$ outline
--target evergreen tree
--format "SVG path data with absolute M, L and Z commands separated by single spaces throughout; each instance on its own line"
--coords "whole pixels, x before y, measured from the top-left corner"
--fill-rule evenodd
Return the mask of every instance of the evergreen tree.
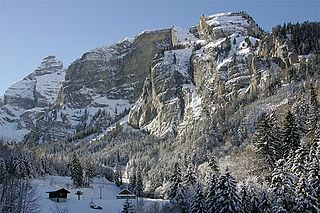
M 122 185 L 122 174 L 121 167 L 117 164 L 115 168 L 115 175 L 114 179 L 115 177 L 115 183 L 117 187 L 118 185 L 118 187 Z
M 143 182 L 140 168 L 138 168 L 138 170 L 136 172 L 136 182 L 135 186 L 136 184 L 135 190 L 136 196 L 140 197 L 143 196 Z
M 262 115 L 257 127 L 257 128 L 253 137 L 253 141 L 254 145 L 258 152 L 258 153 L 262 159 L 263 158 L 269 170 L 273 168 L 276 161 L 281 155 L 281 149 L 278 137 L 277 129 L 275 127 L 274 121 L 264 113 Z
M 83 185 L 83 170 L 79 160 L 75 154 L 72 156 L 71 165 L 71 179 L 72 179 L 75 186 L 78 187 L 82 187 Z
M 136 166 L 134 162 L 132 168 L 132 169 L 129 175 L 129 183 L 128 188 L 132 193 L 136 193 L 135 190 L 136 189 L 137 177 Z
M 210 155 L 212 156 L 210 157 L 208 163 L 210 170 L 211 173 L 214 173 L 219 174 L 220 170 L 219 172 L 219 167 L 217 161 L 216 162 L 216 157 L 214 155 Z
M 241 207 L 244 213 L 249 213 L 253 212 L 252 196 L 248 188 L 248 186 L 244 185 L 243 185 L 240 190 L 239 194 L 241 205 Z
M 285 157 L 287 157 L 288 156 L 290 152 L 294 152 L 299 146 L 300 142 L 300 135 L 299 130 L 294 116 L 289 110 L 286 115 L 283 129 L 282 142 L 282 150 Z
M 307 143 L 304 142 L 300 144 L 299 148 L 295 151 L 293 156 L 291 158 L 293 159 L 290 159 L 292 165 L 291 169 L 292 173 L 299 177 L 305 176 L 307 171 L 307 166 L 309 151 L 310 149 Z
M 228 170 L 225 173 L 219 177 L 218 184 L 216 190 L 217 190 L 216 195 L 216 212 L 232 213 L 236 212 L 240 213 L 243 212 L 241 205 L 240 199 L 238 194 L 236 186 L 236 182 L 234 178 Z
M 314 189 L 312 187 L 304 177 L 300 177 L 300 178 L 296 188 L 296 192 L 297 196 L 296 203 L 295 207 L 293 208 L 293 212 L 304 212 L 308 213 L 317 212 L 318 206 L 317 200 Z
M 320 149 L 319 145 L 320 143 L 318 142 L 318 147 L 312 146 L 309 155 L 309 161 L 307 165 L 308 171 L 308 175 L 307 179 L 314 191 L 315 196 L 317 199 L 317 203 L 320 204 Z
M 214 173 L 212 174 L 211 175 L 211 179 L 208 186 L 208 191 L 206 199 L 206 208 L 207 212 L 215 212 L 216 210 L 217 192 L 218 180 L 218 176 Z
M 196 191 L 195 187 L 196 187 L 197 182 L 194 171 L 193 165 L 189 164 L 187 170 L 182 179 L 181 188 L 180 187 L 182 198 L 183 196 L 183 206 L 185 209 L 189 209 L 192 202 L 192 199 L 195 195 Z
M 203 194 L 202 189 L 200 184 L 197 184 L 196 194 L 194 196 L 192 200 L 192 203 L 190 208 L 189 213 L 205 213 L 205 199 Z
M 259 202 L 258 200 L 259 205 L 258 206 L 258 211 L 256 212 L 261 213 L 272 213 L 272 205 L 269 197 L 267 193 L 266 192 L 262 192 L 259 197 Z
M 182 181 L 181 178 L 181 171 L 179 166 L 178 163 L 175 163 L 174 165 L 173 172 L 170 178 L 170 186 L 168 190 L 168 198 L 173 201 L 177 199 L 178 197 L 181 186 Z
M 88 186 L 89 186 L 90 183 L 92 179 L 95 175 L 95 169 L 93 164 L 91 160 L 87 159 L 85 162 L 84 168 L 85 180 L 86 178 L 85 182 L 85 185 Z
M 278 160 L 276 166 L 272 175 L 271 186 L 273 192 L 275 196 L 275 199 L 274 204 L 272 210 L 275 212 L 281 212 L 285 211 L 292 212 L 295 205 L 295 201 L 296 197 L 294 188 L 293 184 L 294 180 L 294 176 L 288 169 L 286 161 L 282 159 Z

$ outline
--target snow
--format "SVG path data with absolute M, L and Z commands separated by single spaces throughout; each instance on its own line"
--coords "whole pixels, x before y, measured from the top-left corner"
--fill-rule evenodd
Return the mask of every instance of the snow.
M 36 83 L 36 81 L 27 77 L 22 80 L 17 82 L 16 82 L 5 91 L 5 95 L 6 97 L 15 98 L 29 99 L 34 100 L 34 90 L 33 90 Z
M 189 32 L 189 30 L 184 28 L 176 27 L 175 26 L 172 30 L 173 35 L 176 39 L 176 43 L 178 44 L 182 44 L 187 46 L 191 46 L 192 44 L 198 40 L 199 39 L 195 38 L 193 34 Z
M 189 61 L 191 57 L 192 53 L 192 48 L 187 48 L 185 49 L 184 49 L 168 51 L 165 52 L 164 61 L 172 65 L 173 67 L 172 71 L 173 70 L 177 71 L 180 73 L 184 76 L 189 76 L 188 72 L 189 66 Z M 171 62 L 174 60 L 174 55 L 176 58 L 176 62 L 175 64 Z
M 91 188 L 74 188 L 70 177 L 52 176 L 46 176 L 40 179 L 34 180 L 34 182 L 37 186 L 38 192 L 40 197 L 39 202 L 41 209 L 41 213 L 50 213 L 52 209 L 58 206 L 61 208 L 67 208 L 69 211 L 69 213 L 81 213 L 79 212 L 88 213 L 92 212 L 111 213 L 117 213 L 121 212 L 123 206 L 124 200 L 116 199 L 116 195 L 122 190 L 113 183 L 108 181 L 104 178 L 94 178 L 91 185 Z M 63 187 L 67 189 L 67 190 L 71 192 L 68 196 L 67 202 L 63 203 L 57 203 L 49 199 L 46 192 L 60 189 Z M 166 201 L 153 199 L 148 199 L 144 198 L 145 203 L 145 207 L 149 205 L 154 202 L 164 203 Z M 92 201 L 103 208 L 102 210 L 95 210 L 89 207 L 89 203 Z M 82 191 L 83 193 L 79 201 L 77 195 L 74 194 L 78 191 Z M 136 200 L 132 200 L 132 204 L 136 206 Z M 100 200 L 100 188 L 101 186 L 102 198 Z
M 44 101 L 50 104 L 53 104 L 56 100 L 59 92 L 62 86 L 62 83 L 65 79 L 65 71 L 59 71 L 61 72 L 57 72 L 45 75 L 37 76 L 35 77 L 36 81 L 36 85 L 35 90 L 41 95 L 41 99 L 44 99 Z
M 248 21 L 240 15 L 235 15 L 230 12 L 227 13 L 220 13 L 213 15 L 207 17 L 206 20 L 207 24 L 212 27 L 213 32 L 214 31 L 219 31 L 221 30 L 231 32 L 236 32 L 244 34 L 248 33 L 247 32 L 247 27 L 249 27 Z
M 198 118 L 201 117 L 202 110 L 201 103 L 202 105 L 201 97 L 197 94 L 196 87 L 192 84 L 184 84 L 183 87 L 183 89 L 188 90 L 189 94 L 189 99 L 187 103 L 186 104 L 186 109 L 190 108 L 192 111 L 194 115 L 194 118 Z

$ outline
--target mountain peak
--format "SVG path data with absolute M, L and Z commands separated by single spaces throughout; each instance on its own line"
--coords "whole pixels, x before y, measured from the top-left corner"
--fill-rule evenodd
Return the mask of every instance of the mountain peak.
M 41 63 L 35 70 L 35 74 L 40 75 L 48 74 L 57 72 L 63 70 L 63 65 L 62 61 L 58 60 L 56 56 L 50 55 L 44 58 Z
M 224 13 L 219 13 L 207 16 L 202 15 L 200 18 L 200 23 L 198 27 L 201 38 L 206 39 L 210 38 L 217 39 L 228 36 L 234 33 L 245 36 L 248 35 L 256 35 L 260 29 L 251 16 L 250 16 L 245 12 L 228 12 Z

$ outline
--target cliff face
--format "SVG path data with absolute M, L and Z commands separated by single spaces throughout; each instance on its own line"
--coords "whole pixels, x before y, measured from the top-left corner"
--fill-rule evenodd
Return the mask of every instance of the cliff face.
M 60 61 L 54 56 L 49 56 L 44 58 L 39 67 L 35 69 L 32 73 L 20 81 L 19 81 L 14 84 L 5 92 L 3 102 L 0 109 L 0 128 L 1 136 L 21 140 L 24 135 L 29 132 L 30 124 L 35 121 L 35 119 L 40 111 L 55 104 L 59 92 L 65 77 L 65 70 L 61 61 Z
M 22 140 L 24 136 L 27 141 L 48 141 L 60 138 L 70 138 L 79 133 L 78 137 L 97 132 L 111 125 L 126 115 L 141 93 L 144 80 L 148 74 L 154 56 L 165 49 L 170 49 L 172 45 L 171 38 L 171 31 L 167 29 L 154 31 L 144 32 L 132 39 L 125 39 L 116 44 L 106 47 L 97 48 L 84 54 L 70 65 L 66 70 L 62 67 L 62 63 L 51 56 L 47 57 L 34 72 L 8 89 L 5 94 L 1 110 L 1 127 L 4 131 L 10 128 L 10 133 L 4 136 L 14 139 Z M 16 131 L 21 133 L 15 135 Z
M 212 117 L 216 117 L 226 110 L 232 111 L 241 105 L 252 102 L 258 96 L 269 95 L 272 91 L 281 71 L 279 65 L 271 59 L 261 57 L 257 51 L 259 36 L 262 32 L 248 15 L 236 13 L 225 13 L 207 17 L 201 16 L 199 25 L 197 27 L 198 31 L 194 32 L 195 36 L 173 29 L 173 37 L 184 37 L 176 40 L 176 49 L 166 51 L 154 61 L 149 75 L 140 98 L 131 111 L 129 117 L 129 122 L 133 127 L 146 129 L 153 134 L 163 136 L 169 133 L 175 135 L 185 132 L 185 127 L 191 124 L 199 131 L 203 128 L 202 123 Z M 199 34 L 199 38 L 194 37 Z
M 0 120 L 2 129 L 11 129 L 22 133 L 7 135 L 20 140 L 25 136 L 26 141 L 48 141 L 61 139 L 80 140 L 89 136 L 89 140 L 101 135 L 109 127 L 120 121 L 140 130 L 162 137 L 178 137 L 183 138 L 215 132 L 220 141 L 226 141 L 228 137 L 238 140 L 240 130 L 251 134 L 253 125 L 263 111 L 270 111 L 293 101 L 299 89 L 303 87 L 300 77 L 293 78 L 292 71 L 297 76 L 301 76 L 302 65 L 319 59 L 317 55 L 301 56 L 296 55 L 289 44 L 262 31 L 248 14 L 242 13 L 222 13 L 206 17 L 201 15 L 198 25 L 188 29 L 175 28 L 144 32 L 132 39 L 125 39 L 111 46 L 98 48 L 84 54 L 64 70 L 61 63 L 51 56 L 46 58 L 36 70 L 26 78 L 9 88 L 1 102 Z

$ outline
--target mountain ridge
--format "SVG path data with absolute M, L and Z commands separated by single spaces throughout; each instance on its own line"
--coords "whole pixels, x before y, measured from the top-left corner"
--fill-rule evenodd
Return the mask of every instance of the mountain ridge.
M 286 70 L 297 65 L 303 59 L 286 47 L 289 45 L 278 40 L 275 42 L 265 33 L 246 12 L 229 12 L 206 16 L 201 16 L 197 26 L 186 29 L 174 27 L 167 29 L 145 31 L 131 39 L 124 39 L 113 45 L 96 48 L 86 53 L 71 63 L 65 71 L 65 79 L 59 81 L 54 90 L 52 97 L 48 96 L 49 86 L 41 83 L 41 75 L 50 74 L 50 69 L 63 69 L 59 62 L 51 64 L 51 68 L 46 70 L 54 56 L 45 57 L 48 63 L 44 67 L 40 66 L 34 71 L 34 75 L 38 76 L 39 81 L 34 83 L 32 75 L 26 77 L 25 83 L 29 89 L 22 92 L 29 92 L 25 101 L 15 101 L 13 96 L 8 95 L 13 88 L 8 90 L 1 105 L 1 118 L 0 131 L 4 132 L 7 127 L 13 132 L 17 130 L 25 133 L 12 138 L 21 141 L 47 141 L 65 138 L 69 140 L 82 138 L 92 134 L 100 134 L 128 114 L 128 123 L 133 127 L 161 137 L 181 137 L 189 131 L 187 125 L 194 124 L 200 132 L 206 127 L 199 123 L 209 119 L 214 119 L 216 124 L 225 119 L 223 113 L 234 113 L 239 106 L 251 104 L 261 97 L 267 97 L 277 92 L 287 80 Z M 15 114 L 9 111 L 5 106 L 9 103 L 17 105 Z M 38 92 L 35 83 L 40 88 Z M 220 128 L 219 132 L 226 131 Z

